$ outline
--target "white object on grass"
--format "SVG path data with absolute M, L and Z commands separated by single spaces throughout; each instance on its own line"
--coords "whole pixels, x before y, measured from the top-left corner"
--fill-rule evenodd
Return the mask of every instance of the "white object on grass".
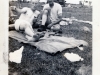
M 11 62 L 20 63 L 21 63 L 22 54 L 24 47 L 23 45 L 20 49 L 13 52 L 10 52 L 9 55 L 9 59 Z
M 62 18 L 62 19 L 70 22 L 70 20 L 73 21 L 81 22 L 91 24 L 91 25 L 94 24 L 90 21 L 79 20 L 74 17 L 70 17 L 72 18 Z
M 85 49 L 83 47 L 79 47 L 78 45 L 78 48 L 82 51 Z
M 68 22 L 64 21 L 62 21 L 61 20 L 60 25 L 68 25 Z
M 65 53 L 64 55 L 69 61 L 74 62 L 78 61 L 82 61 L 85 60 L 78 55 L 79 54 L 69 53 Z
M 60 24 L 61 25 L 68 25 L 73 23 L 73 19 L 71 18 L 61 18 L 65 21 L 61 21 Z
M 90 29 L 88 27 L 84 26 L 83 29 L 84 31 L 89 32 L 90 32 Z

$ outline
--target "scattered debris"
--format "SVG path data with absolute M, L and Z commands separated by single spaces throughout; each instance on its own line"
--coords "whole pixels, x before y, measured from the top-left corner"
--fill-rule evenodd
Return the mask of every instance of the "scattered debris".
M 79 50 L 83 51 L 85 49 L 82 47 L 78 46 Z
M 79 54 L 69 53 L 65 53 L 64 55 L 69 61 L 74 62 L 78 61 L 82 61 L 85 60 L 78 55 Z
M 90 29 L 88 27 L 84 26 L 82 29 L 87 32 L 90 32 Z
M 33 55 L 40 55 L 40 53 L 36 53 Z
M 68 25 L 68 22 L 64 21 L 62 21 L 61 20 L 60 25 Z
M 23 45 L 20 49 L 13 52 L 10 52 L 9 55 L 9 60 L 12 62 L 21 63 L 22 54 L 24 47 Z
M 83 22 L 83 23 L 87 23 L 92 25 L 93 23 L 90 21 L 79 20 L 74 17 L 70 17 L 72 18 L 62 18 L 63 20 L 68 21 L 69 21 L 69 24 L 71 22 L 72 24 L 72 21 Z
M 70 18 L 61 18 L 64 20 L 60 22 L 60 25 L 71 25 L 73 22 L 73 18 L 72 17 Z

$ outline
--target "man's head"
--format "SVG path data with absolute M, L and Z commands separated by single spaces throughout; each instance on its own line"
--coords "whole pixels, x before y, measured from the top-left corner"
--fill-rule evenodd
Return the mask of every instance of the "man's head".
M 39 2 L 41 0 L 31 0 L 31 4 L 29 5 L 31 5 L 31 9 L 34 11 L 38 8 Z
M 49 5 L 51 8 L 54 4 L 54 0 L 47 0 L 47 3 L 49 3 Z

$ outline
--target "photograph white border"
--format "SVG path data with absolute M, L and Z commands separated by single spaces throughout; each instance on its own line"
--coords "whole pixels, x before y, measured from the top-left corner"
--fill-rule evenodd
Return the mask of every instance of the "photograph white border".
M 92 52 L 93 54 L 93 58 L 92 56 L 93 60 L 92 75 L 100 75 L 100 1 L 98 0 L 93 0 L 93 39 L 92 37 L 93 43 L 93 47 L 92 45 L 93 49 Z M 7 74 L 2 74 L 2 73 L 0 70 L 0 75 L 4 75 L 8 74 L 8 65 L 4 62 L 1 60 L 3 56 L 3 52 L 7 52 L 8 50 L 8 43 L 9 45 L 8 40 L 8 10 L 9 0 L 1 0 L 0 3 L 0 67 L 1 67 L 3 63 L 7 65 L 1 68 L 7 67 L 6 68 L 5 70 L 4 68 L 4 72 Z

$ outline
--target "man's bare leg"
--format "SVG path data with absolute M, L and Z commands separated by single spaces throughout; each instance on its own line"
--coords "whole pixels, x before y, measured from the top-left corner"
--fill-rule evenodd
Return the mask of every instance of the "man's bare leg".
M 31 26 L 26 26 L 25 31 L 26 37 L 28 40 L 29 41 L 35 41 L 33 42 L 37 41 L 42 37 L 44 37 L 45 33 L 42 33 L 38 34 L 40 33 L 35 33 Z
M 48 16 L 46 15 L 48 15 L 48 11 L 46 10 L 44 10 L 42 17 L 42 21 L 41 28 L 37 30 L 40 32 L 42 31 L 46 31 L 46 26 L 45 25 L 47 21 Z
M 36 34 L 34 32 L 30 27 L 26 27 L 25 30 L 25 34 L 26 34 L 31 37 L 34 37 L 32 36 Z
M 36 34 L 32 36 L 34 37 L 31 37 L 27 35 L 26 36 L 27 40 L 30 42 L 35 42 L 39 41 L 40 38 L 44 37 L 45 33 L 40 33 L 42 34 Z
M 44 10 L 42 18 L 42 25 L 46 25 L 45 24 L 47 20 L 48 11 L 46 10 Z

